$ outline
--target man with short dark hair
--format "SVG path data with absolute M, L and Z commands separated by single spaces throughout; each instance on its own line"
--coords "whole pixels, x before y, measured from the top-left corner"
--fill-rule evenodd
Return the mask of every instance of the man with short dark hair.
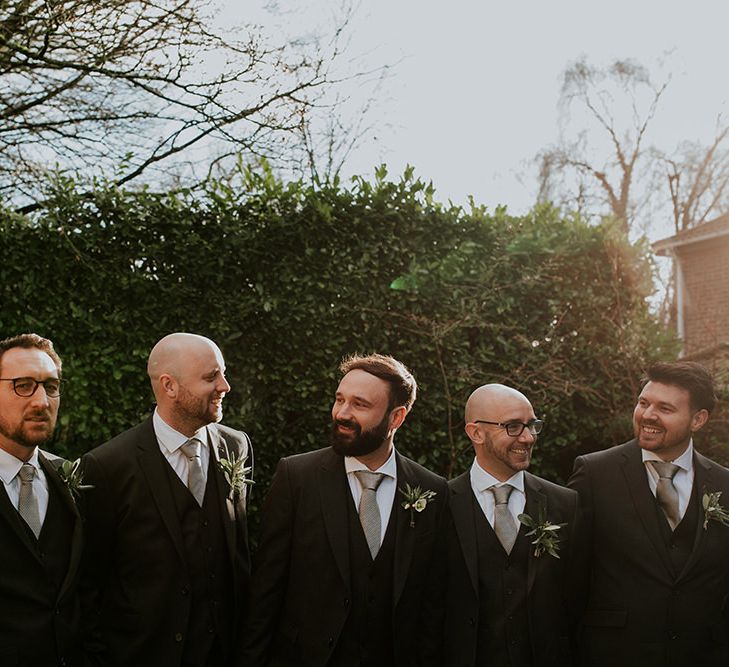
M 88 493 L 86 514 L 87 540 L 83 571 L 85 622 L 90 632 L 85 644 L 87 662 L 100 665 L 172 667 L 216 667 L 229 664 L 248 591 L 250 569 L 246 521 L 246 487 L 242 474 L 252 459 L 248 435 L 221 425 L 223 399 L 230 388 L 225 376 L 225 362 L 217 344 L 205 337 L 187 333 L 173 333 L 160 340 L 151 351 L 147 369 L 158 407 L 147 420 L 89 452 L 83 459 L 86 481 L 96 487 Z M 231 466 L 238 466 L 240 475 L 231 475 Z
M 485 384 L 471 393 L 465 408 L 465 430 L 474 448 L 475 457 L 470 470 L 449 482 L 452 522 L 448 535 L 448 575 L 444 585 L 446 604 L 443 665 L 455 667 L 489 665 L 508 667 L 567 667 L 572 664 L 575 591 L 580 582 L 575 576 L 579 527 L 578 494 L 527 472 L 532 452 L 544 423 L 537 419 L 530 401 L 519 390 L 500 384 Z M 522 524 L 519 517 L 529 516 L 530 526 Z
M 44 665 L 80 665 L 79 608 L 76 583 L 81 550 L 81 521 L 70 490 L 58 472 L 63 460 L 39 448 L 52 439 L 58 413 L 61 389 L 61 362 L 50 341 L 35 334 L 23 334 L 0 341 L 0 504 L 0 558 L 2 573 L 0 580 L 0 664 L 33 667 Z
M 396 431 L 401 427 L 416 397 L 416 380 L 403 364 L 388 356 L 371 355 L 346 359 L 340 369 L 343 375 L 335 394 L 332 410 L 331 447 L 281 459 L 263 509 L 263 532 L 258 551 L 249 622 L 246 627 L 245 646 L 238 665 L 312 666 L 342 666 L 403 667 L 420 664 L 435 636 L 427 636 L 425 616 L 434 602 L 426 596 L 447 504 L 446 481 L 398 453 L 393 442 Z
M 581 664 L 591 667 L 638 665 L 642 667 L 712 667 L 729 663 L 729 634 L 727 630 L 727 601 L 729 597 L 729 527 L 718 520 L 720 505 L 729 502 L 729 471 L 694 450 L 692 435 L 704 426 L 715 404 L 713 381 L 707 370 L 695 362 L 676 362 L 651 365 L 633 413 L 634 439 L 622 445 L 576 458 L 570 485 L 580 493 L 591 540 L 590 549 L 591 579 L 581 641 Z

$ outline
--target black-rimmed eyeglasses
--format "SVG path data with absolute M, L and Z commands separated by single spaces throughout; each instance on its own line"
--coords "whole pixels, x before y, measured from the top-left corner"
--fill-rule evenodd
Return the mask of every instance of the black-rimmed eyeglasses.
M 61 392 L 61 380 L 57 378 L 50 378 L 40 381 L 30 377 L 21 377 L 19 378 L 0 378 L 0 381 L 7 381 L 13 383 L 13 389 L 16 394 L 21 397 L 31 397 L 36 391 L 38 386 L 42 384 L 47 396 L 53 398 L 60 396 Z
M 511 421 L 506 423 L 481 420 L 473 420 L 473 423 L 481 423 L 495 425 L 504 428 L 510 437 L 516 437 L 520 436 L 526 427 L 532 435 L 538 435 L 542 430 L 545 423 L 541 420 L 536 419 L 525 423 L 517 421 Z

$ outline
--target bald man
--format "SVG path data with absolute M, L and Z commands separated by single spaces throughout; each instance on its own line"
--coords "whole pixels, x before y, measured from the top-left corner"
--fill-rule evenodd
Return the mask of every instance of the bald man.
M 89 452 L 83 459 L 85 481 L 95 487 L 88 493 L 86 517 L 87 541 L 83 565 L 83 594 L 88 634 L 85 648 L 88 664 L 143 667 L 214 666 L 229 664 L 236 629 L 248 597 L 250 566 L 246 521 L 246 483 L 232 483 L 220 461 L 247 467 L 253 463 L 248 435 L 219 424 L 222 417 L 222 402 L 230 387 L 225 377 L 225 363 L 220 349 L 210 339 L 187 333 L 174 333 L 160 340 L 150 353 L 147 369 L 157 404 L 154 412 L 147 420 Z
M 578 498 L 576 493 L 528 473 L 532 452 L 543 424 L 536 416 L 528 399 L 518 390 L 499 384 L 487 384 L 476 389 L 468 399 L 465 411 L 465 430 L 474 448 L 475 459 L 469 471 L 449 482 L 452 521 L 448 537 L 448 575 L 446 583 L 446 618 L 444 631 L 445 665 L 497 665 L 501 667 L 562 667 L 572 662 L 573 592 L 567 580 L 572 581 L 574 538 L 578 521 Z M 519 519 L 519 515 L 539 526 L 535 535 Z M 545 530 L 547 523 L 561 526 L 556 530 Z

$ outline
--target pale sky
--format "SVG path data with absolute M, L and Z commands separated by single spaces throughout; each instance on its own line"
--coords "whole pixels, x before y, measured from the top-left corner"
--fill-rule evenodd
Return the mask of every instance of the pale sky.
M 421 177 L 434 183 L 438 199 L 464 203 L 469 194 L 491 210 L 503 203 L 516 215 L 530 209 L 536 194 L 535 170 L 530 163 L 536 152 L 558 139 L 557 104 L 562 70 L 581 55 L 598 66 L 619 58 L 634 58 L 650 68 L 658 80 L 669 71 L 673 77 L 647 140 L 669 150 L 685 139 L 709 141 L 718 112 L 729 115 L 729 38 L 729 2 L 701 0 L 687 2 L 644 0 L 601 2 L 578 0 L 503 2 L 464 0 L 364 0 L 356 11 L 348 54 L 363 68 L 394 64 L 369 116 L 375 131 L 351 156 L 343 173 L 370 176 L 378 163 L 386 162 L 391 174 L 398 174 L 410 163 Z M 304 5 L 268 0 L 280 12 L 274 19 L 254 10 L 247 0 L 226 0 L 225 21 L 243 22 L 252 20 L 293 31 L 324 31 L 339 2 L 308 0 Z M 353 106 L 364 99 L 367 89 L 358 84 L 349 89 Z

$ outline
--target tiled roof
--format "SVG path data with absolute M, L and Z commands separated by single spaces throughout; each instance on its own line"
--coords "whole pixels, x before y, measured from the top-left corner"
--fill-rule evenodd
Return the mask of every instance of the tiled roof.
M 673 236 L 657 241 L 652 244 L 656 253 L 662 255 L 674 248 L 712 239 L 723 236 L 729 236 L 729 212 L 713 220 L 701 224 L 697 226 L 681 232 Z

